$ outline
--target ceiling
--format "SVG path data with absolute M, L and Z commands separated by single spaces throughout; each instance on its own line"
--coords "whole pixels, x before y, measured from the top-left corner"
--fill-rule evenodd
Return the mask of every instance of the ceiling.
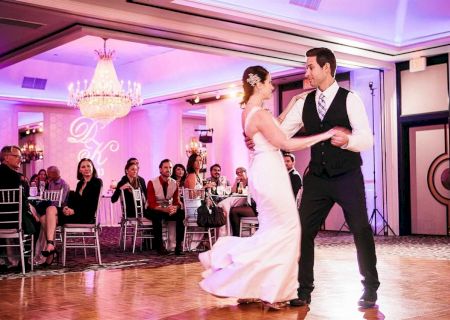
M 149 104 L 176 97 L 186 97 L 198 92 L 214 92 L 238 81 L 243 69 L 251 64 L 262 64 L 277 75 L 303 72 L 304 51 L 313 46 L 326 46 L 334 50 L 341 65 L 354 68 L 359 67 L 390 68 L 393 62 L 404 61 L 416 56 L 434 55 L 450 51 L 450 2 L 443 0 L 416 1 L 398 0 L 357 1 L 349 0 L 243 0 L 179 0 L 171 1 L 155 0 L 70 0 L 11 1 L 0 2 L 0 103 L 34 102 L 63 106 L 67 95 L 67 85 L 75 80 L 91 79 L 96 62 L 94 50 L 103 49 L 103 38 L 108 38 L 106 47 L 115 51 L 115 66 L 120 79 L 142 82 L 145 102 Z M 21 87 L 24 76 L 47 79 L 46 90 L 25 89 Z

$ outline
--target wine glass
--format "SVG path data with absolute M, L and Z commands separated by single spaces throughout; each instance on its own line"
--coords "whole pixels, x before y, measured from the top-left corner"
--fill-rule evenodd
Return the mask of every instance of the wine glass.
M 227 181 L 226 176 L 220 176 L 219 179 L 219 184 L 222 186 L 226 186 L 227 182 L 226 184 Z

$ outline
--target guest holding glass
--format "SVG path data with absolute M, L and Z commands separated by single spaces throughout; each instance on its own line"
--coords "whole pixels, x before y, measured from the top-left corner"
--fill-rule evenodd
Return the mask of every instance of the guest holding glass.
M 231 190 L 232 193 L 238 193 L 239 183 L 241 186 L 241 188 L 245 189 L 248 185 L 248 181 L 247 172 L 245 168 L 243 167 L 240 167 L 236 168 L 236 177 L 232 187 Z
M 42 195 L 42 192 L 46 189 L 47 185 L 48 179 L 47 173 L 45 169 L 40 169 L 42 170 L 39 170 L 37 178 L 37 185 L 39 192 L 40 195 Z
M 248 200 L 247 197 L 242 197 L 232 196 L 225 199 L 218 203 L 218 206 L 222 208 L 225 216 L 227 217 L 227 222 L 228 226 L 221 227 L 219 230 L 219 236 L 230 235 L 231 233 L 236 236 L 236 227 L 233 232 L 233 221 L 235 226 L 235 221 L 239 226 L 240 216 L 234 216 L 233 219 L 230 215 L 232 208 L 246 205 Z M 236 170 L 236 177 L 232 187 L 231 188 L 231 192 L 236 194 L 240 192 L 241 194 L 245 188 L 247 188 L 248 183 L 248 179 L 246 173 L 246 169 L 242 167 L 238 167 Z
M 220 164 L 216 163 L 217 164 L 213 164 L 210 168 L 210 175 L 211 176 L 206 179 L 211 186 L 211 192 L 213 195 L 217 195 L 221 193 L 223 193 L 225 187 L 229 186 L 230 184 L 226 177 L 221 175 L 221 168 Z M 220 190 L 221 192 L 218 191 Z
M 30 187 L 36 187 L 37 189 L 38 185 L 38 174 L 33 174 L 30 179 L 29 182 L 30 180 Z

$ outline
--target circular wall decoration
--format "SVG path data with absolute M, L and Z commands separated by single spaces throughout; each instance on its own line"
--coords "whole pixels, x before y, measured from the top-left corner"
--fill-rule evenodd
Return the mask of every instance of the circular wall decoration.
M 441 181 L 445 189 L 450 190 L 450 181 L 449 168 L 448 168 L 444 170 L 441 176 Z
M 449 154 L 442 154 L 434 159 L 429 168 L 427 177 L 429 190 L 434 198 L 439 202 L 445 205 L 450 206 L 450 195 L 449 166 Z

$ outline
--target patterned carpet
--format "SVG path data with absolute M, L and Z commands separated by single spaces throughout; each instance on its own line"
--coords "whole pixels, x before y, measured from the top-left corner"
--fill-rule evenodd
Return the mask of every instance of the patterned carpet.
M 168 265 L 193 263 L 198 261 L 198 252 L 191 252 L 179 257 L 174 255 L 158 256 L 154 250 L 138 250 L 133 255 L 130 250 L 132 245 L 128 244 L 127 251 L 123 252 L 118 246 L 119 228 L 105 227 L 101 233 L 101 250 L 103 266 L 99 266 L 96 262 L 93 250 L 88 251 L 88 255 L 85 260 L 82 249 L 70 250 L 67 257 L 66 267 L 55 263 L 49 267 L 38 267 L 32 272 L 27 272 L 25 277 L 36 276 L 46 276 L 56 274 L 107 269 L 138 268 L 154 268 Z M 436 236 L 413 236 L 391 237 L 375 236 L 377 254 L 380 258 L 385 255 L 390 256 L 401 256 L 414 258 L 429 259 L 450 260 L 450 237 Z M 322 231 L 316 239 L 317 250 L 347 251 L 354 250 L 353 237 L 348 233 L 341 233 L 326 231 Z M 9 279 L 23 277 L 19 270 L 1 270 L 0 279 Z

